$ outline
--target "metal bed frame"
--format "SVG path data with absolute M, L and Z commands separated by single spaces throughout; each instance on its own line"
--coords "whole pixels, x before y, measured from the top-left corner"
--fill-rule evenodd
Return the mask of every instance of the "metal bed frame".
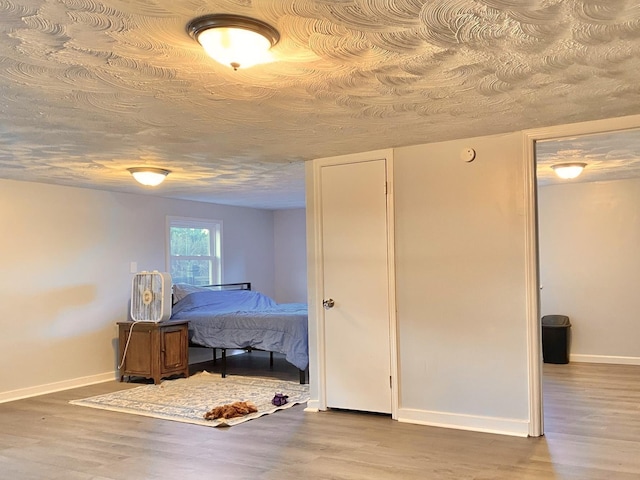
M 213 351 L 213 361 L 214 365 L 217 364 L 216 352 L 218 348 L 221 350 L 221 359 L 222 363 L 221 374 L 222 378 L 226 378 L 227 372 L 227 348 L 217 347 L 210 347 L 194 343 L 189 340 L 189 346 L 200 348 L 211 348 Z M 238 283 L 207 285 L 204 287 L 221 290 L 251 290 L 251 282 L 241 282 Z M 307 379 L 306 370 L 297 369 L 299 370 L 299 379 L 301 385 L 307 383 Z M 273 368 L 274 361 L 273 356 L 274 351 L 269 351 L 269 357 L 270 368 Z M 249 353 L 254 350 L 259 351 L 264 351 L 253 347 L 247 347 L 243 349 Z

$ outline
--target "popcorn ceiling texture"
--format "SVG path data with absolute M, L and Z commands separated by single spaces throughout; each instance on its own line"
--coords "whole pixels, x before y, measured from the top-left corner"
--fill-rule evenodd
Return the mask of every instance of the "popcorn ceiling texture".
M 579 162 L 587 163 L 586 167 L 576 181 L 582 182 L 615 180 L 640 177 L 640 129 L 580 136 L 580 137 L 545 141 L 537 143 L 536 153 L 538 166 L 537 177 L 541 186 L 566 182 L 558 179 L 550 166 L 560 163 Z
M 267 208 L 298 207 L 304 205 L 304 161 L 315 158 L 640 113 L 640 4 L 634 0 L 306 0 L 136 1 L 114 0 L 0 0 L 0 177 L 139 193 L 143 191 L 170 197 Z M 184 30 L 189 19 L 208 13 L 235 13 L 263 19 L 280 30 L 281 40 L 273 49 L 276 62 L 236 72 L 212 61 Z M 166 182 L 155 190 L 141 190 L 125 168 L 147 164 L 173 170 Z

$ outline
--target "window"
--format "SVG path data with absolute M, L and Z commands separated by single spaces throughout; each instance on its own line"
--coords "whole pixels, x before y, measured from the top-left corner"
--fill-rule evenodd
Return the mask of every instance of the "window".
M 191 218 L 167 217 L 168 255 L 167 264 L 173 283 L 185 283 L 195 285 L 206 285 L 222 283 L 221 273 L 222 269 L 221 260 L 221 238 L 222 222 L 217 220 L 207 220 Z

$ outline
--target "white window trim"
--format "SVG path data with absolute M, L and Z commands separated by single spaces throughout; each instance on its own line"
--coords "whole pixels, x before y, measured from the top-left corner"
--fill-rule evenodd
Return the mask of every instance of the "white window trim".
M 207 228 L 211 230 L 218 230 L 219 234 L 219 240 L 216 244 L 219 274 L 219 283 L 224 283 L 223 272 L 224 272 L 223 259 L 223 221 L 215 219 L 207 219 L 190 217 L 174 216 L 166 216 L 165 233 L 165 263 L 167 272 L 171 272 L 171 259 L 170 236 L 170 227 L 201 228 Z M 192 257 L 184 257 L 187 259 Z M 195 259 L 200 257 L 193 257 Z

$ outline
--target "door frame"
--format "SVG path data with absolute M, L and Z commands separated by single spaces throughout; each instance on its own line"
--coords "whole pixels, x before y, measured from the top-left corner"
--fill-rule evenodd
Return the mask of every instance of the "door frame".
M 541 341 L 539 271 L 538 228 L 537 189 L 535 146 L 536 141 L 548 140 L 580 135 L 585 135 L 640 128 L 640 115 L 629 116 L 549 127 L 533 129 L 523 131 L 523 156 L 525 164 L 524 174 L 525 186 L 525 237 L 526 304 L 528 343 L 529 421 L 529 436 L 540 436 L 544 434 L 544 424 L 542 388 L 542 346 Z
M 317 390 L 312 387 L 312 398 L 308 405 L 308 410 L 327 410 L 326 389 L 324 314 L 322 303 L 324 297 L 323 284 L 324 273 L 323 268 L 322 217 L 321 168 L 328 166 L 366 162 L 377 160 L 385 160 L 387 188 L 386 203 L 387 227 L 388 312 L 390 347 L 390 372 L 392 377 L 391 392 L 391 412 L 393 420 L 397 418 L 399 385 L 398 376 L 396 302 L 395 285 L 395 231 L 393 191 L 393 149 L 384 149 L 369 152 L 340 156 L 321 158 L 312 161 L 307 171 L 307 184 L 311 183 L 313 187 L 307 196 L 308 220 L 308 231 L 312 232 L 312 241 L 308 245 L 309 281 L 314 287 L 309 289 L 309 308 L 310 320 L 315 319 L 315 329 L 312 321 L 310 321 L 310 355 L 314 348 L 317 361 L 315 368 L 310 368 L 310 377 L 313 376 L 317 382 Z M 311 365 L 313 356 L 309 355 Z

